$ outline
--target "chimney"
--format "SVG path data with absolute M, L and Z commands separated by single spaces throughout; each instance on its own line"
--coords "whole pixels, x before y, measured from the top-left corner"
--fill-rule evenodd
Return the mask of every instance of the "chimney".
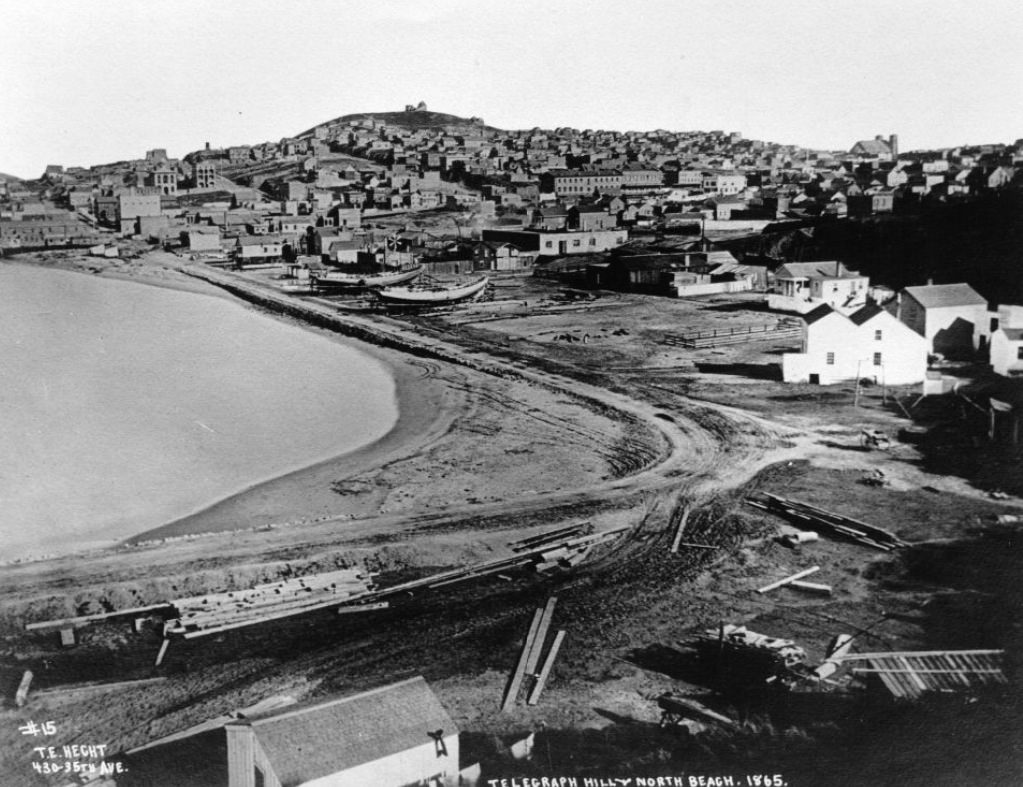
M 898 134 L 892 134 L 889 138 L 889 145 L 893 158 L 897 157 L 899 152 L 898 149 Z
M 255 787 L 255 735 L 250 724 L 242 722 L 228 723 L 224 728 L 227 736 L 228 762 L 228 787 Z
M 211 149 L 210 142 L 207 141 L 205 144 L 205 150 L 208 151 Z

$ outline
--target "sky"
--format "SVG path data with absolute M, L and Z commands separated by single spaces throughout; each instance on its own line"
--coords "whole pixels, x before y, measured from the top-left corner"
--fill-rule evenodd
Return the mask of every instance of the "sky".
M 346 113 L 396 110 L 425 100 L 431 110 L 481 118 L 499 128 L 553 127 L 738 131 L 751 138 L 829 150 L 846 150 L 857 140 L 898 133 L 902 150 L 1012 141 L 1023 136 L 1023 4 L 1016 0 L 860 0 L 840 3 L 829 0 L 633 0 L 629 2 L 598 0 L 275 0 L 0 0 L 3 40 L 0 46 L 0 172 L 26 178 L 40 176 L 47 164 L 86 166 L 141 157 L 156 146 L 178 158 L 195 149 L 279 140 Z

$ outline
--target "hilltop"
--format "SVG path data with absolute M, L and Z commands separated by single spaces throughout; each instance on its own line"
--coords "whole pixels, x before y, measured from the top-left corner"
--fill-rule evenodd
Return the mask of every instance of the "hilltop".
M 423 129 L 435 129 L 449 127 L 458 127 L 477 130 L 499 130 L 484 124 L 480 118 L 465 118 L 450 114 L 422 109 L 408 111 L 372 112 L 348 114 L 319 124 L 319 126 L 329 126 L 357 120 L 376 120 L 391 125 L 401 126 L 412 130 Z M 297 136 L 300 138 L 311 136 L 314 129 L 308 129 Z

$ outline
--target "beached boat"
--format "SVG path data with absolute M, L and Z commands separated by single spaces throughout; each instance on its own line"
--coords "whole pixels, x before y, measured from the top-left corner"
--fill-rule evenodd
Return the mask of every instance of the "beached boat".
M 385 287 L 403 283 L 419 276 L 425 270 L 421 264 L 412 268 L 396 270 L 365 273 L 354 273 L 339 271 L 325 271 L 314 273 L 312 277 L 317 286 L 358 288 Z
M 484 276 L 467 283 L 446 285 L 438 284 L 420 284 L 386 287 L 375 292 L 377 296 L 384 304 L 403 306 L 433 306 L 454 303 L 475 297 L 483 291 L 490 280 Z
M 291 279 L 293 280 L 278 280 L 278 286 L 281 291 L 290 294 L 311 294 L 315 293 L 315 288 L 311 279 L 299 280 Z

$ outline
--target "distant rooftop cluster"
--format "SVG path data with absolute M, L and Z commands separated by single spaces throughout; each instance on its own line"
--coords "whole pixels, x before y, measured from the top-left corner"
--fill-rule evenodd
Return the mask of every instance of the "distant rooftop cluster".
M 602 253 L 618 248 L 636 231 L 671 231 L 689 228 L 754 231 L 777 219 L 854 218 L 889 214 L 929 202 L 962 200 L 1019 183 L 1023 141 L 904 154 L 894 133 L 852 143 L 848 152 L 828 152 L 749 139 L 736 131 L 614 131 L 573 128 L 502 130 L 486 126 L 479 117 L 467 119 L 432 111 L 422 101 L 401 112 L 350 114 L 276 141 L 216 148 L 209 144 L 178 159 L 159 148 L 140 158 L 87 168 L 50 165 L 36 182 L 0 179 L 0 248 L 92 245 L 103 232 L 151 239 L 197 253 L 253 262 L 300 255 L 315 255 L 328 265 L 361 265 L 389 250 L 419 256 L 439 272 L 531 267 L 539 258 Z M 446 233 L 417 228 L 416 216 L 439 210 L 450 211 Z M 406 229 L 392 237 L 373 225 L 377 216 L 407 215 Z

